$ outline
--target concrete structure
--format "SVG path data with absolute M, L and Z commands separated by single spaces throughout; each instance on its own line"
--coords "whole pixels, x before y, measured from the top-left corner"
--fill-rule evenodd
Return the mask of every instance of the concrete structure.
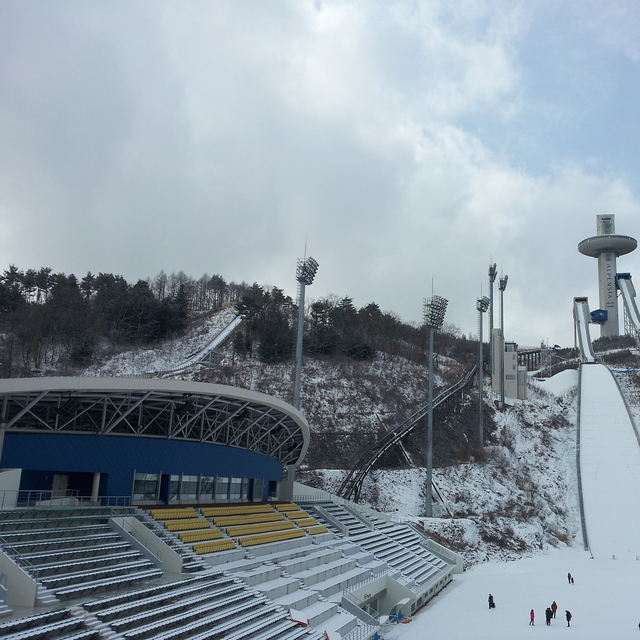
M 598 264 L 599 298 L 600 309 L 592 313 L 592 320 L 601 325 L 601 337 L 619 336 L 619 325 L 617 295 L 616 278 L 617 271 L 616 262 L 617 257 L 631 252 L 637 248 L 637 240 L 631 237 L 615 234 L 615 216 L 611 214 L 596 215 L 597 223 L 597 235 L 586 239 L 579 243 L 578 248 L 579 252 L 587 256 L 597 258 Z
M 500 329 L 493 329 L 494 358 L 498 363 L 504 354 L 504 386 L 501 388 L 500 379 L 500 366 L 492 376 L 492 390 L 498 394 L 504 387 L 504 396 L 513 399 L 526 399 L 527 395 L 527 367 L 518 364 L 518 357 L 517 344 L 514 342 L 507 342 L 503 340 Z

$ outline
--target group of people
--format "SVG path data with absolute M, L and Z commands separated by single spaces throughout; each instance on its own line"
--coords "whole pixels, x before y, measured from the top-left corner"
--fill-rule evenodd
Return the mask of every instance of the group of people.
M 551 625 L 551 620 L 557 617 L 556 616 L 558 605 L 554 600 L 551 605 L 545 611 L 545 615 L 546 625 L 549 626 Z M 529 625 L 534 627 L 535 623 L 535 613 L 534 609 L 530 609 L 530 620 Z M 570 623 L 572 616 L 569 610 L 565 610 L 565 615 L 567 622 L 567 626 L 570 627 Z
M 545 618 L 547 627 L 551 625 L 551 620 L 555 618 L 558 609 L 558 605 L 554 600 L 550 606 L 545 609 Z M 489 593 L 488 600 L 489 610 L 496 607 L 493 595 Z M 530 619 L 529 626 L 535 626 L 535 613 L 534 609 L 530 609 Z M 565 617 L 567 622 L 567 626 L 570 627 L 570 623 L 572 618 L 572 614 L 569 610 L 565 610 Z M 567 576 L 569 584 L 574 584 L 574 579 L 570 572 Z

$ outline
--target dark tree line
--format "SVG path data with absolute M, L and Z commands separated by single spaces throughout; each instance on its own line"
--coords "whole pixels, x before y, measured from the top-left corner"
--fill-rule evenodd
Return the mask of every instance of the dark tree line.
M 182 272 L 167 274 L 163 271 L 153 278 L 130 284 L 121 276 L 108 273 L 91 274 L 79 279 L 73 274 L 55 273 L 48 267 L 23 271 L 12 265 L 0 275 L 0 376 L 24 375 L 66 362 L 79 365 L 95 355 L 97 345 L 139 345 L 155 343 L 178 335 L 184 331 L 189 313 L 200 313 L 234 303 L 245 321 L 234 337 L 234 350 L 241 355 L 254 355 L 264 362 L 280 362 L 290 360 L 294 355 L 298 313 L 297 304 L 279 288 L 228 282 L 218 275 L 192 278 Z M 373 358 L 377 354 L 406 357 L 417 362 L 426 362 L 425 329 L 401 322 L 394 314 L 383 312 L 374 301 L 358 310 L 350 297 L 329 297 L 312 302 L 307 309 L 304 340 L 305 352 L 310 355 L 339 355 L 361 360 Z M 474 354 L 475 345 L 446 331 L 438 334 L 436 348 L 438 352 L 464 362 L 466 354 Z
M 248 285 L 227 284 L 221 276 L 203 276 L 196 281 L 181 272 L 167 276 L 163 271 L 154 278 L 130 284 L 121 276 L 108 273 L 94 275 L 90 272 L 80 280 L 73 274 L 55 273 L 48 267 L 23 271 L 12 265 L 0 275 L 0 374 L 4 376 L 24 375 L 62 362 L 80 363 L 90 358 L 100 340 L 117 345 L 136 345 L 153 343 L 178 335 L 184 331 L 189 312 L 213 309 L 241 297 Z
M 304 349 L 307 355 L 342 355 L 358 360 L 372 359 L 377 354 L 402 356 L 418 362 L 426 362 L 426 334 L 424 329 L 403 323 L 394 314 L 383 312 L 374 301 L 358 310 L 350 297 L 339 298 L 329 297 L 312 302 L 308 309 L 305 324 Z M 237 310 L 245 319 L 242 329 L 235 334 L 234 348 L 240 355 L 253 355 L 266 362 L 285 361 L 292 358 L 294 353 L 298 314 L 298 308 L 294 301 L 277 288 L 264 288 L 256 284 L 248 288 L 238 302 Z M 443 354 L 464 361 L 475 354 L 476 343 L 442 331 L 437 337 L 437 345 Z

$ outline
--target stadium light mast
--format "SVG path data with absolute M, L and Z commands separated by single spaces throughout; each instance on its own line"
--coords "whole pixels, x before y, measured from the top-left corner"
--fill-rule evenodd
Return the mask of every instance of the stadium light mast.
M 300 409 L 300 396 L 303 343 L 304 319 L 305 287 L 312 284 L 316 274 L 319 264 L 312 258 L 310 257 L 303 260 L 298 260 L 296 275 L 296 279 L 299 284 L 299 309 L 297 333 L 296 348 L 296 355 L 294 379 L 293 404 L 295 408 Z
M 477 299 L 476 306 L 478 313 L 479 358 L 478 367 L 478 445 L 479 449 L 483 449 L 483 363 L 483 327 L 482 314 L 487 311 L 490 305 L 490 299 L 485 296 Z
M 504 378 L 505 373 L 504 368 L 505 364 L 504 359 L 505 342 L 504 335 L 504 292 L 506 289 L 508 280 L 508 276 L 506 275 L 500 278 L 499 282 L 500 302 L 500 338 L 501 342 L 500 349 L 500 398 L 501 396 L 500 405 L 501 410 L 504 410 L 505 399 Z
M 424 325 L 428 327 L 429 331 L 428 376 L 428 406 L 427 429 L 426 466 L 427 475 L 426 484 L 425 512 L 427 517 L 432 517 L 433 513 L 432 492 L 432 459 L 433 437 L 433 352 L 434 332 L 442 327 L 446 310 L 449 301 L 439 296 L 433 296 L 423 301 L 423 319 Z
M 489 266 L 488 276 L 489 274 L 490 296 L 489 319 L 489 344 L 490 366 L 490 370 L 492 377 L 495 373 L 494 350 L 494 339 L 493 335 L 494 321 L 494 284 L 497 274 L 497 266 L 495 262 Z

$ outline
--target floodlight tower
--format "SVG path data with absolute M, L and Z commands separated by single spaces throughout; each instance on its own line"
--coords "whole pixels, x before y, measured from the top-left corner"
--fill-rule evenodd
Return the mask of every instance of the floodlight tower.
M 578 252 L 598 259 L 599 298 L 600 310 L 606 313 L 600 313 L 601 337 L 619 336 L 619 326 L 616 284 L 616 258 L 635 250 L 638 242 L 632 237 L 615 234 L 615 216 L 611 214 L 596 215 L 597 235 L 581 241 L 578 245 Z
M 506 289 L 508 280 L 508 276 L 506 275 L 500 278 L 499 282 L 500 302 L 500 338 L 501 342 L 500 347 L 500 375 L 501 409 L 504 409 L 505 401 L 504 378 L 505 371 L 504 370 L 504 351 L 505 347 L 504 330 L 504 292 Z
M 426 466 L 427 472 L 426 486 L 425 513 L 427 517 L 432 517 L 433 513 L 432 494 L 432 459 L 433 437 L 433 344 L 434 332 L 442 327 L 446 310 L 449 301 L 439 296 L 433 296 L 423 301 L 423 317 L 424 325 L 428 327 L 429 333 L 428 376 L 428 403 L 427 436 Z
M 494 307 L 494 284 L 497 274 L 497 266 L 495 262 L 489 266 L 488 276 L 489 274 L 490 296 L 489 319 L 489 333 L 490 339 L 489 343 L 490 365 L 490 370 L 492 377 L 495 373 L 494 352 L 494 339 L 493 335 L 494 321 L 494 315 L 493 311 Z
M 490 299 L 485 296 L 477 299 L 476 306 L 478 313 L 479 356 L 478 371 L 478 445 L 479 449 L 483 449 L 483 357 L 482 320 L 482 314 L 487 311 L 490 305 Z
M 303 344 L 304 318 L 305 286 L 311 285 L 316 274 L 319 264 L 312 258 L 310 257 L 303 260 L 298 260 L 296 275 L 296 279 L 299 284 L 299 310 L 297 334 L 293 400 L 293 406 L 300 410 L 300 394 Z

